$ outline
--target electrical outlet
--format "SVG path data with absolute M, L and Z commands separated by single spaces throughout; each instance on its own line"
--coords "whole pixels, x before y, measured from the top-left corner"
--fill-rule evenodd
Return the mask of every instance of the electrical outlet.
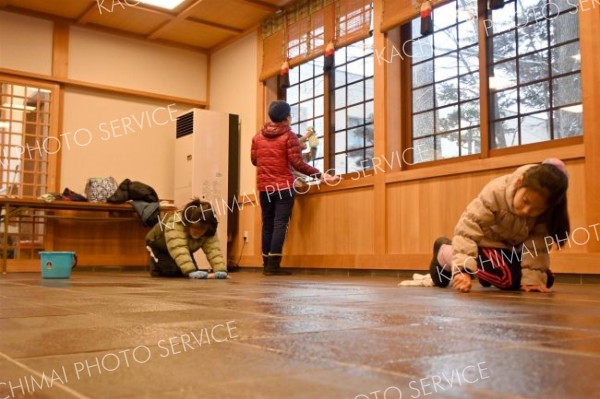
M 244 231 L 243 236 L 245 242 L 249 242 L 249 233 L 248 231 Z

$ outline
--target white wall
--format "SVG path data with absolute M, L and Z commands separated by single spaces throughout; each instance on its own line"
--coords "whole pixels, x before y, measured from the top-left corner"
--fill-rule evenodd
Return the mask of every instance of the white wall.
M 52 57 L 53 23 L 49 21 L 0 11 L 0 67 L 10 69 L 39 74 L 50 75 L 52 67 Z
M 245 192 L 252 193 L 255 187 L 256 177 L 255 167 L 250 163 L 250 150 L 252 137 L 256 134 L 257 114 L 257 56 L 258 46 L 256 32 L 252 32 L 242 39 L 223 49 L 211 55 L 210 98 L 210 109 L 218 111 L 240 115 L 241 126 L 240 169 L 240 194 Z
M 64 121 L 60 186 L 61 190 L 66 187 L 78 192 L 82 192 L 87 178 L 113 176 L 119 184 L 125 178 L 141 181 L 153 187 L 161 198 L 173 198 L 173 176 L 175 133 L 175 118 L 189 108 L 156 101 L 141 101 L 135 98 L 113 95 L 104 95 L 73 89 L 66 89 L 64 97 Z
M 145 42 L 138 40 L 72 26 L 70 27 L 69 78 L 83 81 L 187 98 L 204 101 L 207 93 L 207 56 L 202 53 Z

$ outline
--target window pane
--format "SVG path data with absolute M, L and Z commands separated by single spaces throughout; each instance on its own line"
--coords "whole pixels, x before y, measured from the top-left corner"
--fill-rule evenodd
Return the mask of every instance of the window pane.
M 348 169 L 348 173 L 364 170 L 365 160 L 365 152 L 362 148 L 361 150 L 357 150 L 349 152 L 348 155 L 347 165 Z
M 549 86 L 547 81 L 539 83 L 520 87 L 519 91 L 520 107 L 520 113 L 526 113 L 540 111 L 549 108 Z
M 436 132 L 444 132 L 456 129 L 458 128 L 458 106 L 451 106 L 449 107 L 441 108 L 437 110 L 436 115 Z
M 519 144 L 517 130 L 518 132 L 518 122 L 516 118 L 511 119 L 498 122 L 494 123 L 494 126 L 493 130 L 494 134 L 494 139 L 492 143 L 492 148 L 502 148 L 514 146 Z
M 552 83 L 553 95 L 553 107 L 559 107 L 566 105 L 573 104 L 581 102 L 581 86 L 580 73 L 575 75 L 569 75 L 565 77 L 553 79 Z
M 574 107 L 570 107 L 559 109 L 553 112 L 553 118 L 555 137 L 556 139 L 582 135 L 583 130 L 583 126 L 581 106 L 576 106 Z
M 435 155 L 434 146 L 434 137 L 428 137 L 422 139 L 414 140 L 413 143 L 412 156 L 413 154 L 413 163 L 418 163 L 430 161 L 434 160 L 434 153 Z
M 475 73 L 461 76 L 459 79 L 460 85 L 460 100 L 464 101 L 480 97 L 479 96 L 479 83 L 480 85 L 479 77 L 479 73 L 477 72 Z
M 347 64 L 347 83 L 349 84 L 356 81 L 364 78 L 364 59 L 360 59 Z
M 490 37 L 493 34 L 498 34 L 505 31 L 509 30 L 515 26 L 515 13 L 514 4 L 507 4 L 503 7 L 492 11 L 491 19 L 484 20 L 484 27 L 486 32 L 486 36 Z
M 517 89 L 513 89 L 494 93 L 492 97 L 492 112 L 494 119 L 504 118 L 517 115 L 518 111 L 517 102 Z
M 413 116 L 413 137 L 419 137 L 426 136 L 430 135 L 434 133 L 434 118 L 433 111 L 429 111 L 421 114 L 417 114 Z
M 361 81 L 348 86 L 348 97 L 347 101 L 349 105 L 354 104 L 365 101 L 364 94 L 364 81 Z
M 346 89 L 347 88 L 343 87 L 338 89 L 335 92 L 335 109 L 339 109 L 346 106 Z
M 461 104 L 460 108 L 461 116 L 460 125 L 461 129 L 468 127 L 479 125 L 480 121 L 480 104 L 479 100 L 475 100 L 477 101 L 473 101 Z
M 299 87 L 297 86 L 292 86 L 287 89 L 286 94 L 287 92 L 287 102 L 291 104 L 297 103 L 299 100 Z
M 490 88 L 497 90 L 501 90 L 507 88 L 516 86 L 517 82 L 516 60 L 511 60 L 494 65 L 493 72 L 493 79 L 490 83 Z
M 364 107 L 363 103 L 358 105 L 354 106 L 347 109 L 347 125 L 349 128 L 355 126 L 363 125 L 365 122 Z
M 515 31 L 513 31 L 502 34 L 493 37 L 493 58 L 494 62 L 497 62 L 509 58 L 516 56 L 516 35 Z
M 457 64 L 457 53 L 452 53 L 448 55 L 434 59 L 435 70 L 434 73 L 436 82 L 447 79 L 447 78 L 454 77 L 458 75 Z
M 413 112 L 418 112 L 434 108 L 433 107 L 433 86 L 428 86 L 420 89 L 413 90 Z
M 547 34 L 542 23 L 540 23 L 522 27 L 517 30 L 518 40 L 518 48 L 519 54 L 524 54 L 542 49 L 548 46 L 547 38 Z
M 436 107 L 438 107 L 458 102 L 458 79 L 455 78 L 439 83 L 435 85 L 436 99 Z
M 456 2 L 451 2 L 447 4 L 440 7 L 435 7 L 434 30 L 439 30 L 451 25 L 456 24 Z
M 459 52 L 459 74 L 465 74 L 475 72 L 479 70 L 479 50 L 478 46 L 473 46 L 468 48 L 464 49 Z
M 365 145 L 364 140 L 365 136 L 364 134 L 364 130 L 363 126 L 358 128 L 352 129 L 348 131 L 348 149 L 351 150 L 364 147 Z
M 477 154 L 481 152 L 481 147 L 480 128 L 474 129 L 469 129 L 461 133 L 461 155 L 466 155 Z
M 346 111 L 347 110 L 343 109 L 335 112 L 335 124 L 336 130 L 346 129 Z
M 413 87 L 418 87 L 427 84 L 433 83 L 433 61 L 429 61 L 419 64 L 413 66 L 412 71 L 412 83 Z
M 462 23 L 458 26 L 459 46 L 462 47 L 468 46 L 477 43 L 478 36 L 477 33 L 477 18 L 472 20 L 468 21 Z
M 550 44 L 552 45 L 564 43 L 564 42 L 578 39 L 579 27 L 579 13 L 563 13 L 551 19 L 550 24 Z M 585 7 L 583 5 L 580 11 L 583 11 Z M 572 1 L 573 3 L 577 4 L 576 2 Z M 591 7 L 587 8 L 591 10 Z
M 436 159 L 440 159 L 456 157 L 460 155 L 459 150 L 459 135 L 457 131 L 453 133 L 445 134 L 436 136 Z
M 342 174 L 347 173 L 347 167 L 346 169 L 347 161 L 347 153 L 343 153 L 341 154 L 335 155 L 335 170 L 336 174 Z
M 335 152 L 338 153 L 346 151 L 346 131 L 342 131 L 344 132 L 336 133 L 335 136 Z
M 452 51 L 456 51 L 458 46 L 457 27 L 455 26 L 450 27 L 450 28 L 434 33 L 434 38 L 435 56 L 439 56 Z M 437 17 L 437 10 L 436 15 Z
M 554 48 L 551 50 L 552 56 L 552 71 L 553 75 L 557 75 L 580 70 L 580 54 L 579 43 L 576 42 Z
M 519 83 L 522 84 L 541 79 L 548 79 L 548 50 L 544 50 L 539 52 L 524 56 L 519 59 Z
M 407 52 L 409 47 L 410 49 L 411 59 L 413 63 L 417 63 L 431 58 L 433 57 L 433 47 L 432 36 L 430 35 L 422 38 L 416 39 L 410 43 L 410 47 L 407 45 L 403 47 Z
M 550 114 L 547 112 L 526 116 L 521 119 L 521 144 L 526 144 L 546 141 L 550 140 L 550 131 L 549 120 Z

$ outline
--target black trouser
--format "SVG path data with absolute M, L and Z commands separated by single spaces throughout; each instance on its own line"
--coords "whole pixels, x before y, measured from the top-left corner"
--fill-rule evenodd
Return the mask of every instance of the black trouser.
M 154 255 L 158 259 L 157 263 L 151 256 L 150 263 L 150 272 L 152 276 L 157 277 L 183 277 L 184 275 L 180 268 L 178 266 L 175 261 L 168 252 L 160 250 L 150 246 Z M 192 253 L 189 253 L 195 265 L 197 265 Z
M 293 189 L 288 190 L 283 190 L 270 193 L 263 191 L 260 192 L 260 201 L 262 212 L 262 252 L 264 256 L 271 254 L 274 255 L 281 255 L 287 232 L 294 202 L 294 196 Z
M 503 290 L 519 290 L 521 286 L 521 277 L 522 275 L 521 262 L 518 255 L 514 248 L 510 250 L 506 249 L 490 248 L 479 247 L 478 268 L 477 276 L 480 281 L 485 284 L 492 285 Z M 547 272 L 547 288 L 553 287 L 554 279 L 552 272 Z

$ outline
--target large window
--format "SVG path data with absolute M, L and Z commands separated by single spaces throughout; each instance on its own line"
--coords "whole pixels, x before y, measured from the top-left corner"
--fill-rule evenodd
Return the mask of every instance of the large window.
M 373 39 L 369 37 L 338 50 L 335 54 L 335 65 L 330 82 L 330 96 L 332 108 L 331 117 L 331 132 L 333 132 L 333 151 L 335 159 L 335 170 L 338 175 L 362 170 L 371 166 L 369 160 L 373 159 L 373 138 L 373 117 L 374 113 L 373 100 L 374 95 L 373 76 Z
M 489 38 L 491 56 L 489 70 L 490 74 L 491 148 L 502 148 L 563 138 L 582 134 L 581 82 L 578 31 L 578 14 L 573 12 L 574 7 L 567 2 L 548 3 L 544 0 L 520 0 L 507 3 L 503 8 L 492 12 L 486 25 Z
M 336 50 L 334 57 L 334 68 L 325 76 L 323 69 L 324 60 L 322 56 L 302 64 L 290 70 L 290 87 L 285 91 L 286 99 L 291 105 L 293 114 L 292 129 L 297 133 L 304 135 L 308 127 L 313 127 L 319 140 L 316 156 L 309 162 L 319 169 L 335 169 L 335 173 L 343 174 L 372 168 L 370 161 L 373 157 L 373 96 L 373 43 L 372 36 Z M 325 161 L 324 146 L 326 138 L 329 142 L 329 153 L 327 165 Z M 328 96 L 329 112 L 325 115 L 325 96 Z M 310 153 L 310 147 L 303 152 Z M 325 90 L 325 83 L 330 89 Z
M 412 133 L 414 153 L 414 162 L 421 162 L 479 153 L 480 149 L 479 57 L 477 23 L 477 4 L 475 0 L 462 0 L 451 2 L 436 9 L 434 21 L 434 34 L 424 37 L 420 37 L 420 19 L 413 20 L 411 24 L 411 32 L 414 39 L 411 75 L 412 95 Z
M 582 135 L 580 61 L 579 57 L 578 16 L 568 2 L 550 3 L 546 0 L 515 0 L 507 2 L 503 8 L 478 13 L 478 8 L 485 4 L 474 0 L 455 0 L 433 9 L 434 33 L 425 37 L 420 36 L 420 18 L 414 19 L 404 32 L 411 32 L 403 39 L 411 44 L 410 70 L 411 114 L 411 138 L 414 163 L 423 162 L 480 153 L 482 142 L 487 142 L 490 150 Z M 481 98 L 488 98 L 488 120 L 482 120 Z M 482 39 L 486 44 L 487 62 L 482 64 L 479 43 Z M 489 93 L 480 93 L 480 78 L 488 79 Z M 481 125 L 489 127 L 489 137 L 481 138 Z M 485 38 L 478 37 L 478 23 L 484 26 Z
M 319 144 L 316 155 L 314 159 L 310 159 L 310 163 L 315 167 L 322 170 L 324 166 L 323 161 L 324 114 L 324 86 L 323 57 L 319 57 L 290 70 L 290 86 L 286 92 L 286 99 L 290 105 L 292 110 L 292 129 L 296 134 L 304 135 L 309 127 L 313 127 L 319 140 Z M 303 154 L 308 154 L 311 148 L 306 148 Z

